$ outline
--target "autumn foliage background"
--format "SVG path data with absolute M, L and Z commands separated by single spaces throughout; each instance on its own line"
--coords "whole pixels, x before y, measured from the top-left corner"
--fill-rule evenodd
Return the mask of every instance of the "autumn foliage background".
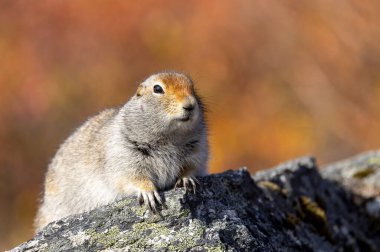
M 31 237 L 33 233 L 32 224 L 37 206 L 37 199 L 42 189 L 44 171 L 61 142 L 88 117 L 107 107 L 122 104 L 133 94 L 138 83 L 154 72 L 172 69 L 186 72 L 192 76 L 209 109 L 209 119 L 211 152 L 210 171 L 215 172 L 246 166 L 252 171 L 266 168 L 288 159 L 307 154 L 317 155 L 320 164 L 340 159 L 364 150 L 378 148 L 380 144 L 380 1 L 323 0 L 317 1 L 170 1 L 20 1 L 0 0 L 0 250 L 8 249 Z

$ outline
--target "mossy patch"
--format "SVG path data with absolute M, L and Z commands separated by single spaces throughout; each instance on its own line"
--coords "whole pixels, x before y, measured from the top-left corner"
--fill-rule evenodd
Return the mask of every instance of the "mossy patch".
M 158 249 L 163 248 L 168 245 L 165 238 L 170 235 L 170 231 L 165 225 L 157 223 L 140 222 L 133 225 L 128 236 L 132 238 L 135 242 L 131 245 L 131 249 L 144 248 L 146 245 L 153 246 L 154 249 Z M 150 242 L 152 244 L 146 244 Z
M 141 217 L 144 216 L 144 215 L 147 210 L 146 208 L 141 206 L 136 206 L 138 207 L 134 207 L 132 210 L 135 214 L 136 212 L 136 215 Z
M 128 198 L 124 199 L 116 203 L 116 207 L 119 209 L 121 209 L 128 205 L 131 205 L 133 201 L 131 198 Z
M 152 230 L 151 235 L 159 234 L 163 234 L 165 235 L 169 234 L 169 230 L 168 229 L 165 225 L 156 223 L 155 223 L 139 222 L 141 223 L 137 223 L 132 226 L 132 231 L 135 233 L 141 233 L 146 230 Z
M 181 210 L 179 217 L 182 218 L 187 218 L 190 214 L 190 210 L 186 208 L 185 208 Z
M 313 218 L 320 220 L 322 222 L 326 223 L 327 221 L 326 215 L 324 210 L 315 202 L 308 197 L 304 196 L 301 196 L 300 199 L 301 206 L 303 210 L 306 215 L 313 216 Z
M 182 228 L 177 231 L 176 233 L 177 239 L 179 242 L 175 245 L 171 244 L 168 246 L 169 250 L 184 251 L 188 249 L 196 246 L 197 242 L 199 239 L 203 240 L 205 229 L 199 221 L 195 220 L 193 220 L 186 228 Z
M 282 194 L 283 196 L 287 196 L 288 193 L 287 190 L 286 190 L 282 188 L 278 185 L 277 184 L 270 181 L 267 181 L 263 180 L 265 181 L 260 181 L 256 184 L 260 187 L 264 189 L 268 189 L 275 192 Z
M 380 165 L 380 157 L 373 157 L 369 158 L 367 162 L 369 163 L 367 164 L 376 165 Z
M 291 228 L 293 229 L 297 226 L 298 226 L 301 221 L 297 216 L 297 215 L 290 213 L 286 213 L 285 222 L 286 223 L 284 223 L 287 228 Z
M 206 251 L 211 252 L 221 252 L 226 251 L 224 247 L 222 246 L 217 246 L 213 247 L 205 247 Z
M 374 168 L 372 167 L 367 167 L 365 168 L 355 172 L 353 175 L 354 178 L 358 179 L 362 179 L 367 177 L 375 172 Z
M 86 231 L 86 234 L 90 235 L 90 244 L 97 244 L 95 243 L 101 244 L 106 248 L 108 248 L 112 246 L 116 243 L 118 239 L 117 239 L 120 232 L 119 228 L 116 226 L 114 226 L 104 232 L 99 233 L 94 230 L 96 229 L 90 229 Z
M 131 251 L 143 251 L 144 249 L 149 247 L 155 250 L 161 250 L 163 249 L 173 251 L 185 251 L 190 248 L 197 246 L 197 241 L 198 239 L 202 240 L 204 235 L 205 230 L 201 223 L 195 220 L 190 222 L 187 226 L 184 226 L 177 230 L 170 228 L 163 224 L 142 222 L 134 224 L 130 230 L 119 235 L 119 240 L 114 247 L 127 247 Z M 218 251 L 223 251 L 219 249 Z
M 301 216 L 303 220 L 313 225 L 316 230 L 322 235 L 323 235 L 331 241 L 332 237 L 329 230 L 327 217 L 324 209 L 323 209 L 314 201 L 308 197 L 304 196 L 300 196 L 299 200 L 301 208 Z

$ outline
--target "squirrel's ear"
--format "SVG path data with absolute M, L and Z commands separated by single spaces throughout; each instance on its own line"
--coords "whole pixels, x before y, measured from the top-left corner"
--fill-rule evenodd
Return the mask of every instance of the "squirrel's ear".
M 142 85 L 139 85 L 136 92 L 136 96 L 138 97 L 142 96 L 144 88 Z

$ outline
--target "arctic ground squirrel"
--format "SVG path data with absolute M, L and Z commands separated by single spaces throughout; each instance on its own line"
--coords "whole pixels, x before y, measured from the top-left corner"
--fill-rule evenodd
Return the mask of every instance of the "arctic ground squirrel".
M 190 78 L 183 74 L 174 72 L 165 72 L 152 75 L 139 85 L 135 94 L 129 101 L 119 108 L 108 109 L 89 119 L 72 134 L 60 147 L 48 167 L 45 180 L 43 197 L 35 221 L 36 232 L 40 230 L 49 223 L 67 216 L 87 211 L 114 201 L 128 195 L 136 194 L 141 204 L 143 203 L 153 211 L 163 204 L 158 191 L 182 185 L 188 189 L 194 190 L 196 185 L 194 176 L 202 176 L 207 174 L 208 151 L 207 130 L 204 115 L 204 106 L 196 92 Z

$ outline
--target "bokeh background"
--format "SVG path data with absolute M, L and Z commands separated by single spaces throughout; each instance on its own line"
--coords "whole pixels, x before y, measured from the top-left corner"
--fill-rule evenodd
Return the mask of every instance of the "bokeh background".
M 0 250 L 8 249 L 31 237 L 33 233 L 32 224 L 42 186 L 44 171 L 59 145 L 85 119 L 104 108 L 121 104 L 133 94 L 138 83 L 154 72 L 173 69 L 186 72 L 192 76 L 209 109 L 211 155 L 210 170 L 216 172 L 246 166 L 252 171 L 267 168 L 285 160 L 308 154 L 317 155 L 319 164 L 334 161 L 368 149 L 377 149 L 380 145 L 380 2 L 375 0 L 263 1 L 240 0 L 236 1 L 100 1 L 28 1 L 0 0 Z

